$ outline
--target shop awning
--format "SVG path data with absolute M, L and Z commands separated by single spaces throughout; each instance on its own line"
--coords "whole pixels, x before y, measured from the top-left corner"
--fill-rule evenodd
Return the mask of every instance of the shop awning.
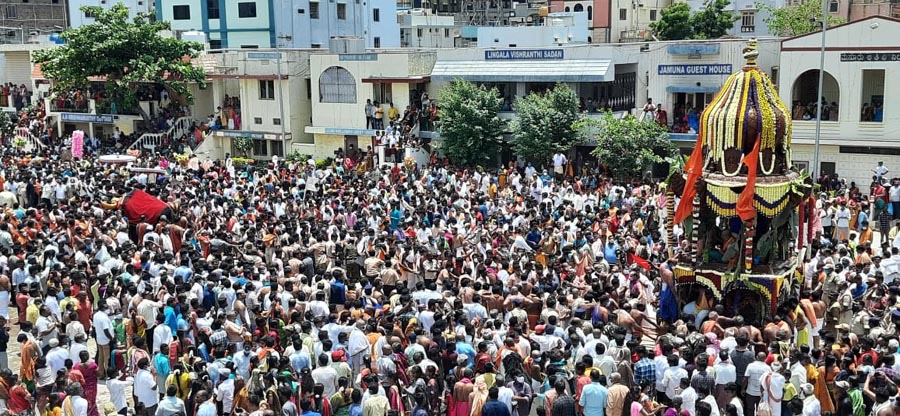
M 667 93 L 713 93 L 718 92 L 721 88 L 721 86 L 695 86 L 669 86 L 665 89 Z
M 504 61 L 500 60 L 490 61 L 437 61 L 432 71 L 432 80 L 436 82 L 444 82 L 459 78 L 475 82 L 544 82 L 548 83 L 565 82 L 583 83 L 590 82 L 609 82 L 615 80 L 615 71 L 610 60 L 602 59 L 593 60 L 564 60 L 530 61 L 512 60 Z

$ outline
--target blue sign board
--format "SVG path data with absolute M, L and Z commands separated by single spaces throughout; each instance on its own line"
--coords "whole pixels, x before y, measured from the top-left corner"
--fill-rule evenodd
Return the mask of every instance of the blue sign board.
M 252 52 L 247 54 L 248 59 L 254 59 L 269 60 L 267 59 L 275 60 L 281 58 L 281 54 L 276 52 L 267 53 L 265 52 Z
M 343 128 L 325 128 L 325 134 L 340 135 L 371 136 L 375 135 L 376 130 L 365 129 Z
M 362 53 L 358 54 L 343 54 L 339 55 L 339 61 L 377 61 L 378 54 L 373 53 Z
M 693 64 L 691 65 L 658 65 L 658 75 L 730 75 L 732 72 L 732 64 Z
M 485 50 L 485 60 L 560 60 L 564 59 L 564 49 L 501 49 L 497 50 Z
M 265 138 L 265 135 L 263 133 L 259 133 L 240 131 L 220 131 L 216 133 L 221 137 L 238 138 L 244 138 L 255 139 L 260 140 Z
M 671 55 L 704 55 L 719 54 L 719 44 L 674 44 L 672 45 L 668 45 L 667 49 L 667 53 Z
M 61 122 L 82 123 L 94 123 L 113 124 L 114 122 L 115 116 L 111 115 L 99 115 L 79 113 L 61 113 Z

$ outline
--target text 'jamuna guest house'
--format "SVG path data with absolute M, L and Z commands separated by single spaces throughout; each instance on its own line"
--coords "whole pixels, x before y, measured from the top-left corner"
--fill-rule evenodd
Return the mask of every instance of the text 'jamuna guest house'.
M 732 73 L 732 64 L 698 64 L 696 65 L 658 65 L 658 75 L 727 75 Z

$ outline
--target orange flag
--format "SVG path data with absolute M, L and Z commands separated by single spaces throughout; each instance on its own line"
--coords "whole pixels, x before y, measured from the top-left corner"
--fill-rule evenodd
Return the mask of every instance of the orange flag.
M 737 200 L 736 210 L 738 215 L 744 222 L 753 219 L 756 214 L 753 202 L 755 193 L 755 187 L 759 157 L 760 137 L 757 137 L 753 149 L 742 158 L 742 163 L 748 167 L 747 184 Z
M 703 166 L 702 140 L 698 140 L 686 165 L 685 171 L 687 175 L 685 186 L 674 217 L 674 224 L 678 224 L 691 215 L 694 196 L 696 195 L 696 182 L 702 174 Z

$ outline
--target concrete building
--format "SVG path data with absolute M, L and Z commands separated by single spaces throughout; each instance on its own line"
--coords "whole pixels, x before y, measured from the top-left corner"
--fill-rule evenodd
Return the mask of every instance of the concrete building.
M 549 0 L 549 4 L 550 12 L 556 13 L 561 12 L 583 12 L 587 15 L 588 31 L 589 29 L 588 43 L 608 43 L 612 41 L 613 37 L 611 33 L 611 0 L 589 0 L 585 1 L 569 0 Z
M 672 0 L 611 0 L 610 23 L 611 42 L 638 42 L 651 39 L 650 24 L 659 20 L 662 10 L 672 4 Z
M 409 105 L 421 107 L 422 94 L 429 90 L 430 77 L 436 58 L 436 52 L 426 50 L 400 49 L 375 52 L 310 54 L 311 93 L 312 99 L 312 122 L 304 131 L 314 136 L 314 143 L 294 146 L 301 154 L 311 154 L 318 158 L 333 156 L 338 147 L 350 153 L 355 149 L 365 149 L 370 146 L 375 149 L 374 137 L 376 133 L 375 126 L 367 125 L 365 109 L 368 99 L 382 107 L 386 126 L 392 104 L 402 116 Z
M 34 42 L 43 35 L 48 35 L 52 33 L 58 33 L 68 27 L 67 0 L 0 0 L 0 43 L 25 43 Z
M 829 13 L 833 16 L 843 19 L 846 23 L 874 16 L 900 17 L 900 4 L 894 1 L 888 0 L 864 0 L 860 1 L 846 0 L 828 0 Z M 799 0 L 792 0 L 787 3 L 789 4 L 797 2 Z
M 173 31 L 201 31 L 207 35 L 211 49 L 235 48 L 268 48 L 277 46 L 287 48 L 327 48 L 329 39 L 334 36 L 355 36 L 365 38 L 367 48 L 399 47 L 399 27 L 396 20 L 396 4 L 391 0 L 348 1 L 344 0 L 322 2 L 306 0 L 156 0 L 157 18 L 171 22 Z
M 130 10 L 130 16 L 133 17 L 142 12 L 149 13 L 153 11 L 154 4 L 154 0 L 67 0 L 69 17 L 69 25 L 73 28 L 92 23 L 96 20 L 91 15 L 79 10 L 84 6 L 94 6 L 109 9 L 113 6 L 120 3 L 124 4 Z
M 728 35 L 736 36 L 745 38 L 770 36 L 771 34 L 765 21 L 769 17 L 769 13 L 757 6 L 761 3 L 776 8 L 784 7 L 786 0 L 731 0 L 727 10 L 733 13 L 738 17 Z M 692 12 L 696 12 L 704 9 L 707 0 L 687 0 L 686 2 L 691 8 Z
M 568 45 L 587 44 L 590 36 L 586 12 L 561 12 L 559 13 L 551 13 L 543 17 L 533 25 L 521 26 L 491 27 L 478 27 L 477 47 L 481 48 L 490 47 L 539 47 L 551 45 L 561 46 Z
M 830 28 L 826 36 L 825 71 L 822 96 L 828 105 L 824 108 L 821 122 L 820 159 L 819 172 L 826 174 L 836 173 L 864 189 L 871 181 L 872 169 L 880 159 L 893 172 L 900 171 L 900 141 L 895 134 L 900 128 L 900 110 L 885 99 L 887 92 L 900 90 L 900 20 L 876 16 Z M 817 101 L 817 93 L 821 38 L 821 31 L 783 40 L 778 75 L 781 99 L 793 109 L 793 162 L 795 166 L 809 167 L 814 159 L 815 127 L 814 105 Z
M 409 9 L 397 11 L 397 18 L 400 30 L 400 47 L 427 48 L 449 48 L 461 46 L 461 28 L 455 25 L 453 16 L 432 14 L 427 9 Z
M 233 148 L 233 138 L 249 138 L 253 140 L 253 148 L 248 157 L 260 159 L 269 159 L 273 156 L 284 157 L 296 145 L 312 142 L 312 135 L 304 133 L 304 129 L 311 122 L 309 64 L 311 50 L 281 50 L 281 77 L 277 75 L 276 52 L 272 50 L 256 51 L 239 51 L 231 50 L 222 53 L 208 54 L 197 59 L 197 64 L 205 68 L 208 78 L 208 88 L 203 90 L 193 87 L 194 100 L 192 111 L 196 118 L 205 120 L 207 116 L 234 109 L 239 121 L 213 131 L 212 135 L 197 149 L 198 153 L 207 153 L 213 158 L 222 157 L 226 154 L 240 155 L 239 151 Z M 235 98 L 239 98 L 239 106 L 234 106 Z
M 689 41 L 655 42 L 642 54 L 641 65 L 641 72 L 647 75 L 647 98 L 651 98 L 656 106 L 662 106 L 666 111 L 669 125 L 673 127 L 672 139 L 686 149 L 692 149 L 696 138 L 696 130 L 692 130 L 684 121 L 684 117 L 701 113 L 712 100 L 728 77 L 746 63 L 741 50 L 747 45 L 744 39 L 723 39 L 711 41 Z M 778 78 L 779 53 L 781 45 L 779 40 L 774 38 L 758 39 L 758 64 L 762 71 L 770 75 L 777 84 Z M 642 107 L 646 100 L 636 106 Z

